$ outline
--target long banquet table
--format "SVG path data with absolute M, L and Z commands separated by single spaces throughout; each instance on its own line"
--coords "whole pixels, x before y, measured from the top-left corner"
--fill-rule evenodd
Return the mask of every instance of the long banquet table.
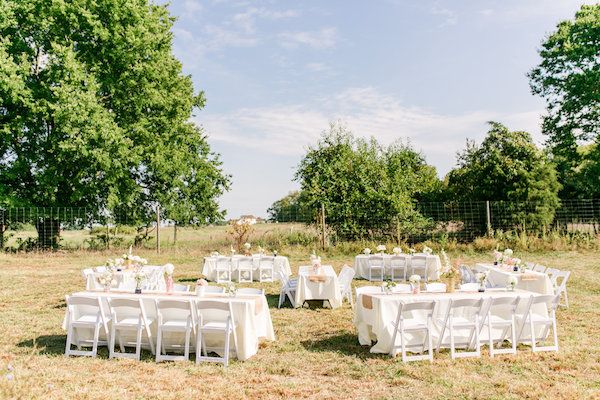
M 94 297 L 99 297 L 103 300 L 104 312 L 108 318 L 110 312 L 107 300 L 109 298 L 142 299 L 147 318 L 157 318 L 156 300 L 184 300 L 191 301 L 195 312 L 195 300 L 216 300 L 231 303 L 234 321 L 236 326 L 237 346 L 236 357 L 240 360 L 246 360 L 258 352 L 260 338 L 271 341 L 275 340 L 275 336 L 270 313 L 266 297 L 262 295 L 243 294 L 232 297 L 222 294 L 207 294 L 197 297 L 195 293 L 179 293 L 170 295 L 163 292 L 149 292 L 141 294 L 136 294 L 119 291 L 84 291 L 75 293 L 71 296 Z M 165 333 L 163 341 L 167 346 L 173 343 L 182 344 L 184 339 L 181 335 Z M 79 335 L 81 339 L 90 339 L 94 336 L 92 330 L 80 329 Z M 223 338 L 210 340 L 207 336 L 207 346 L 223 347 Z M 156 339 L 156 324 L 152 323 L 151 330 L 154 344 Z M 66 329 L 66 314 L 63 323 L 63 329 Z
M 534 271 L 516 272 L 512 270 L 512 267 L 508 267 L 496 266 L 492 264 L 482 263 L 476 264 L 476 269 L 488 271 L 487 281 L 493 286 L 500 287 L 506 287 L 508 282 L 509 277 L 513 276 L 517 278 L 516 288 L 542 294 L 554 294 L 554 288 L 549 276 L 545 273 Z
M 354 268 L 358 275 L 365 279 L 369 280 L 369 265 L 368 261 L 370 256 L 381 256 L 378 254 L 360 254 L 355 257 L 354 264 Z M 439 256 L 430 254 L 431 255 L 426 255 L 427 271 L 428 279 L 434 281 L 439 279 L 439 272 L 441 269 L 441 261 Z M 383 254 L 384 262 L 386 269 L 390 264 L 390 260 L 393 255 L 391 254 Z M 408 262 L 407 279 L 411 269 L 411 256 L 407 255 Z M 418 255 L 424 255 L 423 253 Z
M 482 293 L 476 292 L 432 293 L 408 294 L 362 293 L 357 296 L 354 318 L 354 323 L 358 331 L 359 344 L 364 345 L 370 345 L 376 341 L 369 351 L 373 353 L 390 353 L 394 328 L 392 322 L 395 321 L 400 303 L 407 303 L 419 301 L 436 301 L 433 317 L 433 331 L 432 335 L 434 348 L 438 344 L 442 327 L 436 324 L 436 319 L 443 319 L 448 308 L 450 299 L 504 297 L 522 297 L 517 310 L 517 314 L 526 307 L 526 299 L 540 294 L 520 290 L 510 291 L 503 289 L 489 289 Z M 410 340 L 410 344 L 422 343 L 424 339 L 423 335 L 414 334 Z M 539 314 L 547 316 L 547 310 L 543 304 L 533 310 Z M 499 312 L 498 316 L 505 318 L 510 318 L 510 311 L 506 309 Z M 488 340 L 487 329 L 482 329 L 480 340 Z M 422 318 L 422 322 L 426 322 L 425 315 L 415 311 L 413 317 Z M 495 339 L 499 339 L 501 331 L 492 331 Z M 525 326 L 524 337 L 529 337 L 529 327 Z M 447 330 L 443 342 L 447 341 Z M 400 338 L 396 338 L 398 346 Z M 541 335 L 541 330 L 535 334 Z
M 139 269 L 149 278 L 144 283 L 144 287 L 148 287 L 149 284 L 157 287 L 157 290 L 164 290 L 166 287 L 164 276 L 161 272 L 164 268 L 163 266 L 145 265 Z M 135 281 L 134 277 L 135 271 L 133 268 L 123 268 L 113 272 L 113 277 L 115 284 L 111 287 L 115 288 L 135 287 Z M 98 282 L 98 278 L 101 276 L 102 272 L 95 271 L 90 275 L 88 277 L 86 283 L 86 289 L 91 290 L 98 289 L 102 289 L 102 285 Z M 156 275 L 156 282 L 152 281 L 153 275 Z
M 278 272 L 283 271 L 287 276 L 292 275 L 288 258 L 284 256 L 274 256 L 274 263 L 273 280 L 278 281 Z M 202 274 L 210 280 L 216 281 L 216 267 L 217 257 L 204 257 L 204 264 L 202 270 Z M 253 280 L 258 280 L 258 272 L 261 255 L 257 254 L 252 255 L 254 273 L 253 274 Z M 237 280 L 237 270 L 233 261 L 237 258 L 244 256 L 239 255 L 234 255 L 233 257 L 229 257 L 231 262 L 232 270 L 232 280 Z
M 308 300 L 327 300 L 333 309 L 340 307 L 342 302 L 341 293 L 339 287 L 338 278 L 332 266 L 328 265 L 323 265 L 316 273 L 311 266 L 300 266 L 298 274 L 298 282 L 295 301 L 296 307 L 300 307 Z

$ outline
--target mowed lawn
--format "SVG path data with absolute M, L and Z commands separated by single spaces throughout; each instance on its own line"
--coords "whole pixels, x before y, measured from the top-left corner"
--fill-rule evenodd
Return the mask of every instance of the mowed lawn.
M 212 364 L 196 365 L 192 362 L 164 363 L 156 364 L 149 353 L 145 353 L 141 362 L 126 360 L 108 360 L 105 348 L 97 359 L 64 357 L 65 332 L 61 328 L 65 307 L 65 295 L 85 288 L 80 270 L 85 266 L 98 265 L 120 253 L 118 251 L 72 253 L 0 255 L 0 399 L 90 399 L 94 398 L 157 399 L 317 398 L 321 399 L 400 398 L 494 398 L 498 399 L 517 398 L 600 398 L 600 255 L 596 252 L 567 252 L 518 254 L 522 259 L 572 271 L 569 289 L 571 307 L 558 312 L 560 353 L 531 353 L 528 347 L 521 347 L 517 356 L 499 356 L 490 360 L 485 347 L 483 358 L 451 361 L 447 350 L 437 355 L 433 363 L 421 362 L 406 365 L 385 355 L 370 354 L 368 347 L 359 345 L 352 321 L 353 314 L 349 304 L 337 310 L 276 308 L 279 284 L 263 284 L 268 294 L 277 341 L 263 343 L 257 355 L 245 362 L 233 361 L 228 369 Z M 193 283 L 199 275 L 204 251 L 167 249 L 158 257 L 151 249 L 139 252 L 154 264 L 174 263 L 176 282 Z M 293 273 L 308 260 L 308 252 L 289 249 Z M 352 264 L 353 254 L 340 254 L 323 259 L 339 270 L 344 263 Z M 462 257 L 466 262 L 489 260 L 490 255 L 481 253 Z M 358 280 L 354 285 L 366 285 L 366 281 Z

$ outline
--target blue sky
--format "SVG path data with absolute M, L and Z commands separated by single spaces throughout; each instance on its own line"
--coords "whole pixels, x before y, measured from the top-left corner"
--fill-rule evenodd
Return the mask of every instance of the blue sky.
M 331 121 L 341 121 L 357 136 L 374 136 L 384 144 L 400 139 L 409 140 L 443 176 L 455 165 L 455 153 L 464 147 L 466 139 L 482 140 L 487 129 L 486 120 L 496 120 L 515 130 L 528 130 L 540 145 L 544 140 L 538 125 L 545 108 L 542 100 L 531 95 L 526 74 L 538 61 L 537 50 L 545 35 L 552 31 L 560 20 L 572 18 L 579 5 L 595 1 L 571 0 L 440 1 L 378 0 L 313 0 L 293 1 L 171 0 L 170 10 L 178 19 L 174 27 L 174 52 L 183 64 L 184 72 L 192 75 L 196 89 L 204 89 L 208 101 L 205 109 L 196 113 L 194 120 L 205 129 L 212 148 L 221 155 L 225 170 L 233 176 L 232 189 L 219 200 L 229 218 L 248 213 L 263 216 L 271 203 L 299 186 L 292 180 L 296 166 L 309 145 L 314 144 Z

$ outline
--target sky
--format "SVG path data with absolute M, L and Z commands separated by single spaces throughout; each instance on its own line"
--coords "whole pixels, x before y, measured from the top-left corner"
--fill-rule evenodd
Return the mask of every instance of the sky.
M 545 141 L 538 125 L 545 108 L 543 100 L 531 94 L 526 74 L 539 62 L 538 50 L 545 36 L 554 30 L 559 20 L 572 19 L 580 5 L 596 1 L 572 0 L 421 0 L 261 0 L 253 1 L 219 0 L 171 0 L 169 9 L 177 19 L 173 27 L 175 56 L 182 62 L 184 73 L 191 75 L 196 89 L 205 91 L 207 106 L 194 114 L 193 121 L 203 128 L 213 151 L 220 154 L 225 172 L 232 175 L 231 189 L 218 200 L 230 219 L 246 213 L 264 217 L 270 204 L 300 187 L 293 179 L 296 167 L 309 146 L 314 145 L 332 121 L 340 121 L 358 137 L 375 137 L 384 145 L 399 139 L 410 142 L 443 177 L 456 164 L 456 152 L 464 148 L 467 138 L 481 142 L 487 131 L 486 121 L 499 121 L 511 129 L 529 131 L 540 146 Z

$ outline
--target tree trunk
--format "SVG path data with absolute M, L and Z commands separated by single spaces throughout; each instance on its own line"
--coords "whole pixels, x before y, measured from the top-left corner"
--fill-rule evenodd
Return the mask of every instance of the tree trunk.
M 60 221 L 57 219 L 45 217 L 37 220 L 35 225 L 38 233 L 38 248 L 45 250 L 50 249 L 57 249 L 59 245 L 60 235 Z

